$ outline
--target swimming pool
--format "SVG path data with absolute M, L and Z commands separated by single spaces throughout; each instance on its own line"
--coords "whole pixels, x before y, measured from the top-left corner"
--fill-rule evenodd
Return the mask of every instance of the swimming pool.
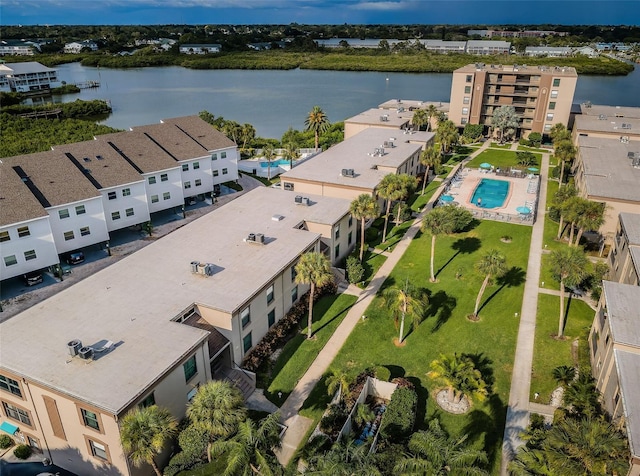
M 491 179 L 481 179 L 472 196 L 471 203 L 481 208 L 489 209 L 496 208 L 503 206 L 509 191 L 509 187 L 510 183 L 508 181 Z
M 280 159 L 278 160 L 272 160 L 270 164 L 267 162 L 260 162 L 260 166 L 263 168 L 269 168 L 267 167 L 273 168 L 277 167 L 281 165 L 290 165 L 290 161 L 285 159 Z

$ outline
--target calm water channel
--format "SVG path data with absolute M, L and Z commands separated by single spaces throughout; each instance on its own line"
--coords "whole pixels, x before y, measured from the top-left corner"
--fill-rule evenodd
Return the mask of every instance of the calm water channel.
M 322 107 L 331 121 L 339 121 L 393 98 L 449 102 L 451 82 L 451 74 L 424 74 L 298 70 L 283 71 L 193 70 L 176 67 L 125 69 L 88 68 L 75 63 L 58 66 L 59 78 L 69 83 L 77 83 L 91 80 L 101 82 L 100 88 L 83 90 L 80 94 L 68 95 L 56 100 L 69 101 L 77 99 L 105 99 L 111 102 L 113 113 L 104 123 L 115 128 L 125 129 L 133 126 L 156 123 L 165 118 L 196 114 L 203 110 L 243 123 L 252 123 L 260 136 L 279 138 L 290 127 L 302 130 L 307 112 L 316 104 Z M 630 75 L 622 77 L 584 76 L 579 77 L 574 102 L 590 101 L 595 104 L 640 106 L 640 68 L 636 68 Z

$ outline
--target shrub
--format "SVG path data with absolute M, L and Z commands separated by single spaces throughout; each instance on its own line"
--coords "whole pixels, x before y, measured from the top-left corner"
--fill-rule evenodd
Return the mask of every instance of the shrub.
M 484 127 L 482 124 L 473 124 L 467 123 L 464 128 L 463 133 L 463 137 L 472 141 L 476 141 L 480 139 L 483 135 Z
M 542 134 L 538 132 L 533 132 L 529 134 L 528 141 L 529 141 L 531 146 L 536 148 L 541 146 L 542 140 Z
M 28 458 L 32 453 L 32 450 L 30 446 L 23 444 L 21 444 L 15 448 L 13 453 L 16 458 L 24 460 Z
M 12 446 L 14 443 L 13 439 L 10 436 L 6 435 L 0 435 L 0 449 L 6 449 Z
M 383 366 L 376 366 L 374 369 L 375 378 L 382 381 L 389 381 L 391 374 L 390 370 L 387 367 Z
M 347 257 L 346 264 L 347 276 L 350 283 L 354 284 L 362 281 L 365 272 L 364 268 L 356 256 L 351 255 Z
M 394 206 L 393 211 L 393 221 L 397 223 L 398 212 L 401 208 L 400 222 L 403 222 L 411 218 L 411 208 L 404 202 L 399 202 Z
M 413 429 L 416 415 L 417 397 L 415 390 L 403 387 L 397 388 L 393 394 L 382 419 L 380 430 L 381 435 L 385 438 L 391 439 L 393 441 L 397 441 L 410 435 Z
M 163 472 L 164 476 L 175 476 L 179 473 L 183 471 L 191 469 L 200 464 L 202 464 L 202 460 L 194 458 L 194 456 L 187 453 L 183 451 L 179 453 L 172 457 L 169 463 L 165 468 Z
M 322 418 L 320 422 L 320 427 L 321 431 L 330 436 L 333 437 L 340 431 L 346 420 L 348 413 L 343 404 L 333 404 L 329 406 L 328 411 Z

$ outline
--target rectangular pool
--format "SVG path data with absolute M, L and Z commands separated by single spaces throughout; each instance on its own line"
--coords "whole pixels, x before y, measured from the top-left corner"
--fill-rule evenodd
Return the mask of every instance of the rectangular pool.
M 472 196 L 471 203 L 481 208 L 489 209 L 502 207 L 508 195 L 510 183 L 508 181 L 492 179 L 481 179 Z

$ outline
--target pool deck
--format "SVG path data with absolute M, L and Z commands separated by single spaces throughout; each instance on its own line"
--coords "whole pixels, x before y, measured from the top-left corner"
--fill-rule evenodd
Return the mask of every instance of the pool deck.
M 466 168 L 462 168 L 458 176 L 461 180 L 452 182 L 446 193 L 453 196 L 456 203 L 472 211 L 475 217 L 503 221 L 510 221 L 532 225 L 534 220 L 534 212 L 537 205 L 539 182 L 539 176 L 531 176 L 527 175 L 523 177 L 499 176 L 490 171 Z M 502 206 L 494 208 L 482 208 L 471 202 L 473 194 L 481 179 L 488 179 L 508 181 L 510 185 L 508 194 Z M 524 215 L 517 213 L 516 207 L 526 206 L 533 211 L 531 215 Z

